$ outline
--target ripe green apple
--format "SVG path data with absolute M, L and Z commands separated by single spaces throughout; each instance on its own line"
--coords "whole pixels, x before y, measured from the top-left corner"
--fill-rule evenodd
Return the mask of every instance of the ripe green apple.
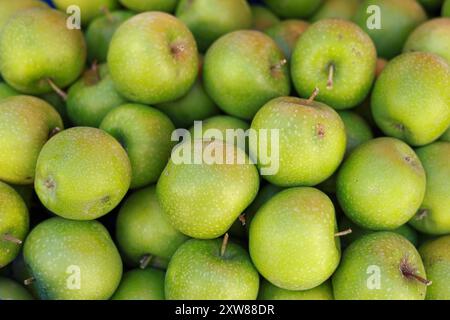
M 406 53 L 397 57 L 388 64 L 376 82 L 372 95 L 371 104 L 372 112 L 375 120 L 380 129 L 387 135 L 401 139 L 414 146 L 420 146 L 428 144 L 436 140 L 446 131 L 450 124 L 450 75 L 450 67 L 445 60 L 433 54 L 418 52 Z
M 247 252 L 243 248 L 236 244 L 232 243 L 225 243 L 218 239 L 212 240 L 203 240 L 191 239 L 183 244 L 175 253 L 170 262 L 167 271 L 165 281 L 165 295 L 167 300 L 254 300 L 257 298 L 259 285 L 259 275 L 252 264 Z
M 12 262 L 18 255 L 29 229 L 29 215 L 27 207 L 20 195 L 11 187 L 4 183 L 0 182 L 0 233 L 0 269 Z
M 255 215 L 262 206 L 276 194 L 283 190 L 281 187 L 267 183 L 263 186 L 260 189 L 257 196 L 250 206 L 245 210 L 245 226 L 248 232 L 252 220 Z
M 178 0 L 119 0 L 122 5 L 129 9 L 137 12 L 152 11 L 157 11 L 172 12 L 175 10 Z
M 116 225 L 116 236 L 118 245 L 121 252 L 128 262 L 135 266 L 139 265 L 143 257 L 147 256 L 152 259 L 156 257 L 162 258 L 168 261 L 172 256 L 181 244 L 185 242 L 188 238 L 174 228 L 170 223 L 159 203 L 156 194 L 156 188 L 154 186 L 139 190 L 132 194 L 123 204 L 118 215 Z
M 125 195 L 129 188 L 131 179 L 131 166 L 127 154 L 120 144 L 110 135 L 99 129 L 84 127 L 76 127 L 64 131 L 56 135 L 43 147 L 38 159 L 36 167 L 35 190 L 42 204 L 52 212 L 65 218 L 77 220 L 91 220 L 102 216 L 114 209 Z
M 352 221 L 365 228 L 373 230 L 390 230 L 398 228 L 412 218 L 419 208 L 424 198 L 426 181 L 425 172 L 420 160 L 412 149 L 405 143 L 397 139 L 384 137 L 371 140 L 361 145 L 350 154 L 341 167 L 337 179 L 337 197 L 344 212 Z
M 213 42 L 223 35 L 233 31 L 250 28 L 252 23 L 252 12 L 246 0 L 180 0 L 176 10 L 176 16 L 185 23 L 195 36 L 198 46 L 201 51 L 206 51 Z
M 331 108 L 321 103 L 294 97 L 281 97 L 272 100 L 261 108 L 254 118 L 251 126 L 257 133 L 257 143 L 250 143 L 250 153 L 258 157 L 258 165 L 261 169 L 266 165 L 262 160 L 261 154 L 258 150 L 258 145 L 268 145 L 268 155 L 273 153 L 274 146 L 268 140 L 272 140 L 272 134 L 263 135 L 261 130 L 279 130 L 279 143 L 275 146 L 280 149 L 278 158 L 279 170 L 275 173 L 263 177 L 271 183 L 280 186 L 314 186 L 325 180 L 333 174 L 340 164 L 344 156 L 346 145 L 346 136 L 344 124 L 337 113 Z
M 20 95 L 20 93 L 16 90 L 4 82 L 0 82 L 0 100 L 8 97 Z
M 281 288 L 289 290 L 308 290 L 318 286 L 327 280 L 333 273 L 339 264 L 340 256 L 340 247 L 339 238 L 335 236 L 337 229 L 334 206 L 330 199 L 322 192 L 313 188 L 292 188 L 279 192 L 261 207 L 252 220 L 249 232 L 249 250 L 253 263 L 261 275 L 273 284 Z
M 8 20 L 12 16 L 21 11 L 33 8 L 49 8 L 47 4 L 41 1 L 37 0 L 19 0 L 15 1 L 7 0 L 0 0 L 0 31 L 4 25 Z
M 31 184 L 34 180 L 36 162 L 41 149 L 54 131 L 63 129 L 62 121 L 58 113 L 49 104 L 42 100 L 31 96 L 13 96 L 0 101 L 0 179 L 7 182 L 17 184 Z
M 450 65 L 450 18 L 435 18 L 422 24 L 413 31 L 406 42 L 403 50 L 404 52 L 417 51 L 434 53 L 445 59 Z
M 105 227 L 97 221 L 76 221 L 55 217 L 44 221 L 36 226 L 27 237 L 24 247 L 24 259 L 33 277 L 39 293 L 39 297 L 44 300 L 98 300 L 109 299 L 115 291 L 120 282 L 122 274 L 122 262 L 118 251 Z
M 364 236 L 353 243 L 345 251 L 340 265 L 332 279 L 335 300 L 424 300 L 429 282 L 425 279 L 425 271 L 423 263 L 419 254 L 413 245 L 403 237 L 395 233 L 389 232 L 378 232 Z
M 355 22 L 371 37 L 375 44 L 377 49 L 378 55 L 384 58 L 389 59 L 393 58 L 401 52 L 405 42 L 410 34 L 416 27 L 427 19 L 427 15 L 421 5 L 415 0 L 364 0 L 360 6 L 354 18 Z M 368 10 L 372 5 L 379 9 L 375 11 Z M 380 22 L 380 26 L 376 26 L 376 22 Z
M 442 16 L 445 17 L 450 17 L 450 0 L 445 0 L 445 1 L 442 7 Z
M 265 4 L 279 16 L 285 18 L 307 18 L 311 16 L 322 4 L 323 0 L 263 0 Z
M 67 97 L 67 112 L 71 122 L 77 126 L 99 127 L 103 119 L 110 111 L 127 102 L 116 90 L 113 82 L 109 73 L 108 66 L 105 64 L 99 66 L 94 63 L 90 69 L 86 70 L 82 77 L 70 87 Z
M 131 162 L 132 172 L 131 188 L 138 188 L 148 185 L 157 181 L 166 164 L 174 144 L 171 140 L 172 133 L 175 129 L 174 125 L 167 116 L 160 111 L 149 106 L 136 104 L 126 104 L 116 108 L 107 114 L 100 126 L 100 128 L 112 135 L 120 142 L 127 152 Z
M 259 5 L 252 5 L 250 6 L 251 10 L 253 19 L 252 25 L 252 29 L 262 31 L 264 31 L 280 22 L 280 19 L 271 11 L 267 8 L 263 6 Z
M 419 251 L 422 257 L 428 278 L 433 284 L 427 289 L 426 300 L 450 300 L 450 288 L 448 284 L 450 283 L 450 235 L 447 235 L 425 243 L 425 244 L 420 247 Z
M 450 142 L 450 126 L 447 130 L 440 138 L 441 141 Z
M 427 180 L 425 197 L 422 204 L 415 217 L 410 220 L 410 224 L 419 231 L 427 234 L 438 235 L 450 234 L 450 168 L 449 164 L 450 156 L 450 142 L 436 142 L 427 146 L 417 149 L 416 152 L 422 163 L 426 174 Z
M 258 300 L 334 300 L 333 294 L 333 290 L 329 281 L 325 282 L 317 287 L 308 290 L 298 291 L 293 291 L 280 288 L 275 286 L 262 278 L 259 291 Z
M 62 96 L 56 92 L 51 92 L 49 93 L 43 94 L 39 96 L 42 99 L 54 107 L 54 108 L 59 114 L 63 122 L 65 128 L 67 128 L 73 126 L 69 118 L 67 111 L 67 107 L 66 102 Z
M 298 41 L 293 52 L 291 69 L 293 82 L 299 95 L 304 98 L 309 97 L 316 87 L 320 90 L 316 100 L 323 102 L 336 109 L 348 109 L 356 106 L 363 102 L 371 90 L 374 79 L 377 59 L 375 46 L 369 37 L 358 26 L 351 22 L 338 19 L 325 19 L 312 24 L 302 35 Z
M 202 239 L 212 239 L 223 235 L 244 210 L 256 197 L 259 187 L 259 178 L 257 169 L 251 162 L 245 152 L 235 145 L 227 145 L 221 140 L 206 141 L 194 140 L 193 142 L 187 141 L 177 146 L 168 164 L 162 173 L 157 185 L 157 193 L 161 206 L 167 215 L 171 223 L 176 229 L 189 236 Z M 181 161 L 173 156 L 186 153 L 185 158 L 191 161 Z M 213 157 L 209 159 L 211 155 L 216 155 L 215 162 Z M 221 156 L 224 161 L 219 161 Z M 198 157 L 200 161 L 196 161 Z
M 20 12 L 12 17 L 7 24 L 3 27 L 0 39 L 0 68 L 3 77 L 7 83 L 20 92 L 31 94 L 40 94 L 52 91 L 54 86 L 62 88 L 66 87 L 76 80 L 83 70 L 86 58 L 86 46 L 82 32 L 77 29 L 68 29 L 66 25 L 66 15 L 55 10 L 37 8 Z
M 164 288 L 165 274 L 163 271 L 149 268 L 144 270 L 137 269 L 129 271 L 123 275 L 121 283 L 111 299 L 114 300 L 164 300 L 165 298 Z
M 186 26 L 178 19 L 168 14 L 160 12 L 147 12 L 136 15 L 124 22 L 116 31 L 111 41 L 108 56 L 108 63 L 111 75 L 117 90 L 126 98 L 132 101 L 147 104 L 156 104 L 175 100 L 185 95 L 194 83 L 197 77 L 199 61 L 196 43 L 192 34 Z
M 258 31 L 241 30 L 230 33 L 222 37 L 213 44 L 206 54 L 204 65 L 204 84 L 207 92 L 220 108 L 228 114 L 244 119 L 250 120 L 263 105 L 273 98 L 288 95 L 290 91 L 290 83 L 287 62 L 281 50 L 270 37 Z
M 265 33 L 269 35 L 278 45 L 282 49 L 285 56 L 289 61 L 293 50 L 299 38 L 308 27 L 310 23 L 300 20 L 293 20 L 285 20 L 265 30 Z
M 356 113 L 351 111 L 339 111 L 338 113 L 344 123 L 347 138 L 346 151 L 346 155 L 349 155 L 355 148 L 364 143 L 375 138 L 371 128 L 364 118 L 360 116 Z
M 64 12 L 71 6 L 75 5 L 80 9 L 80 13 L 81 21 L 83 25 L 87 25 L 98 16 L 102 15 L 106 11 L 116 10 L 119 6 L 118 0 L 52 0 L 56 8 Z
M 34 300 L 30 293 L 22 286 L 18 283 L 10 279 L 4 277 L 0 277 L 0 300 Z
M 201 79 L 199 78 L 191 88 L 189 92 L 184 96 L 177 100 L 157 105 L 155 106 L 165 113 L 173 122 L 177 128 L 188 128 L 193 124 L 195 120 L 203 120 L 219 113 L 220 111 L 211 98 L 206 93 Z
M 348 20 L 352 20 L 361 4 L 361 0 L 325 0 L 323 4 L 315 13 L 310 19 L 310 21 L 315 22 L 319 20 L 325 19 L 336 18 Z
M 115 11 L 96 18 L 89 24 L 85 34 L 88 51 L 88 58 L 90 62 L 96 61 L 99 63 L 103 63 L 107 61 L 107 56 L 110 43 L 113 36 L 118 27 L 125 21 L 132 17 L 135 14 L 129 11 L 122 10 L 118 11 Z

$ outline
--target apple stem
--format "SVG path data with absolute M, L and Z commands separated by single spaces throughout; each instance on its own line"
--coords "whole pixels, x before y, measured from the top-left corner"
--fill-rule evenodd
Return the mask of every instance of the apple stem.
M 432 283 L 432 281 L 426 279 L 418 275 L 416 269 L 412 267 L 409 263 L 407 258 L 403 258 L 400 263 L 400 270 L 403 276 L 409 279 L 413 279 L 429 287 Z
M 307 101 L 308 104 L 311 104 L 315 99 L 318 95 L 320 91 L 318 87 L 316 87 L 313 92 L 312 94 Z
M 283 66 L 287 64 L 287 60 L 286 59 L 282 59 L 282 60 L 274 65 L 273 65 L 271 69 L 274 70 L 280 70 Z
M 246 224 L 246 219 L 245 214 L 243 214 L 239 216 L 239 221 L 241 222 L 242 226 L 245 226 Z
M 329 90 L 333 89 L 334 81 L 334 74 L 335 68 L 334 64 L 330 64 L 329 67 L 329 71 L 327 85 L 327 89 Z
M 417 214 L 415 219 L 419 221 L 424 219 L 429 213 L 430 212 L 426 209 L 420 209 Z
M 55 92 L 57 94 L 65 101 L 67 100 L 67 94 L 53 82 L 53 80 L 49 78 L 47 78 L 47 81 L 50 86 Z
M 143 270 L 147 268 L 153 257 L 152 255 L 148 254 L 146 254 L 141 258 L 139 262 L 140 264 L 140 269 L 144 269 Z
M 110 10 L 106 6 L 102 6 L 101 10 L 105 15 L 108 21 L 110 22 L 114 22 L 114 18 L 111 14 Z
M 335 237 L 340 237 L 345 236 L 352 233 L 352 229 L 350 227 L 349 229 L 339 232 L 335 234 Z
M 24 280 L 24 282 L 23 282 L 25 286 L 28 286 L 32 284 L 36 279 L 34 277 L 30 277 L 30 278 Z
M 225 254 L 228 243 L 229 238 L 229 234 L 227 232 L 224 236 L 222 244 L 220 254 L 222 258 Z
M 7 233 L 3 235 L 2 238 L 5 242 L 6 241 L 19 245 L 21 245 L 23 243 L 22 240 L 19 239 L 15 237 L 10 234 Z
M 53 128 L 51 132 L 50 131 L 48 139 L 52 138 L 54 136 L 60 132 L 62 131 L 62 129 L 58 127 L 54 127 L 56 128 Z

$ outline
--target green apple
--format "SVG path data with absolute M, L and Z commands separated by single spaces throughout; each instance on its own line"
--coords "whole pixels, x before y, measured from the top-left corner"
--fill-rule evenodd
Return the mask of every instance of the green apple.
M 428 278 L 432 283 L 427 290 L 426 299 L 429 300 L 450 300 L 450 289 L 449 285 L 450 279 L 450 235 L 447 235 L 434 240 L 429 241 L 420 247 L 419 251 L 422 257 Z
M 31 273 L 38 290 L 40 298 L 46 300 L 100 300 L 109 299 L 114 293 L 120 282 L 122 274 L 122 262 L 118 251 L 105 227 L 97 221 L 74 221 L 57 217 L 46 220 L 35 227 L 27 237 L 24 247 L 24 259 Z
M 308 27 L 310 23 L 300 20 L 285 20 L 265 30 L 265 33 L 275 40 L 275 41 L 282 50 L 287 59 L 290 60 L 293 50 L 299 38 Z
M 76 127 L 64 131 L 56 135 L 43 147 L 38 159 L 36 167 L 35 190 L 42 204 L 52 212 L 65 218 L 77 220 L 91 220 L 102 216 L 114 209 L 125 195 L 129 188 L 131 179 L 131 166 L 127 154 L 120 144 L 110 135 L 99 129 L 84 127 Z
M 330 282 L 326 282 L 322 284 L 317 287 L 307 290 L 299 291 L 293 291 L 280 288 L 276 287 L 266 280 L 262 279 L 261 281 L 259 294 L 258 296 L 258 300 L 334 300 L 333 295 L 333 290 Z
M 129 271 L 123 275 L 121 283 L 111 299 L 114 300 L 164 300 L 165 298 L 164 288 L 165 274 L 162 270 L 150 269 L 143 270 L 137 269 Z
M 197 41 L 198 46 L 201 51 L 206 51 L 213 42 L 223 35 L 230 32 L 243 29 L 250 29 L 252 22 L 252 12 L 246 0 L 180 0 L 176 10 L 176 16 L 187 25 L 194 35 Z
M 91 61 L 96 61 L 100 63 L 106 62 L 109 47 L 112 37 L 119 26 L 125 21 L 132 17 L 134 14 L 129 11 L 121 10 L 108 13 L 106 15 L 95 18 L 89 25 L 85 34 L 88 51 L 88 59 Z
M 261 187 L 257 196 L 250 206 L 245 210 L 245 226 L 248 230 L 251 224 L 252 219 L 261 207 L 276 194 L 284 189 L 280 187 L 268 183 Z
M 64 98 L 64 96 L 62 96 L 56 92 L 52 92 L 44 94 L 38 96 L 42 99 L 54 107 L 54 108 L 59 114 L 63 122 L 65 128 L 66 127 L 67 128 L 72 126 L 72 124 L 70 120 L 68 115 L 66 102 Z
M 0 277 L 0 300 L 34 300 L 30 293 L 22 286 L 16 282 L 10 279 L 2 277 Z
M 12 262 L 18 255 L 29 229 L 29 215 L 27 207 L 20 195 L 12 188 L 3 182 L 0 182 L 0 233 L 0 269 Z
M 338 113 L 344 123 L 347 138 L 346 151 L 346 155 L 350 154 L 355 148 L 364 143 L 375 138 L 371 128 L 364 118 L 360 116 L 356 113 L 351 111 L 339 111 Z
M 426 182 L 425 172 L 420 160 L 415 153 L 408 145 L 397 139 L 384 137 L 368 141 L 354 150 L 344 162 L 338 174 L 337 181 L 337 197 L 344 212 L 352 221 L 365 228 L 373 230 L 393 230 L 404 224 L 412 218 L 419 208 L 424 198 Z
M 68 29 L 66 23 L 66 15 L 56 10 L 44 9 L 31 9 L 15 14 L 3 28 L 0 38 L 0 70 L 5 81 L 15 89 L 21 92 L 31 94 L 40 94 L 50 92 L 56 87 L 65 88 L 76 80 L 83 70 L 86 58 L 86 46 L 82 32 L 77 29 Z
M 356 106 L 363 102 L 371 90 L 374 79 L 377 59 L 375 46 L 365 32 L 352 22 L 338 19 L 325 19 L 312 24 L 302 35 L 296 45 L 292 55 L 292 77 L 296 90 L 301 97 L 306 98 L 317 88 L 320 90 L 316 100 L 323 102 L 336 109 L 348 109 Z
M 264 31 L 280 22 L 280 19 L 271 11 L 267 8 L 263 6 L 259 5 L 252 5 L 250 6 L 251 10 L 253 19 L 252 24 L 252 29 L 262 31 Z
M 116 221 L 116 238 L 120 250 L 130 264 L 136 266 L 140 264 L 142 259 L 148 256 L 148 260 L 157 257 L 162 258 L 168 261 L 172 256 L 181 244 L 185 242 L 188 238 L 174 228 L 170 223 L 159 203 L 156 194 L 156 188 L 153 186 L 135 192 L 125 201 L 121 208 Z
M 315 13 L 310 19 L 311 21 L 315 22 L 319 20 L 325 19 L 336 18 L 348 20 L 352 20 L 361 4 L 361 0 L 325 0 L 322 6 Z
M 450 142 L 450 126 L 445 133 L 440 137 L 440 140 L 448 142 Z
M 187 94 L 178 100 L 173 101 L 156 105 L 156 107 L 165 113 L 173 122 L 177 128 L 188 128 L 193 124 L 195 120 L 203 120 L 219 113 L 220 111 L 213 101 L 205 91 L 201 78 L 199 78 L 195 83 Z
M 179 0 L 119 0 L 122 5 L 129 9 L 137 12 L 150 11 L 156 11 L 173 12 Z
M 288 95 L 290 91 L 290 82 L 287 61 L 282 52 L 270 37 L 258 31 L 241 30 L 230 33 L 222 37 L 212 45 L 205 56 L 204 69 L 204 83 L 207 92 L 220 108 L 228 114 L 244 119 L 250 120 L 263 105 L 273 98 Z
M 388 64 L 376 82 L 372 95 L 371 104 L 372 112 L 375 120 L 380 129 L 387 135 L 401 139 L 413 146 L 420 146 L 428 144 L 436 140 L 446 131 L 450 124 L 450 75 L 450 67 L 445 60 L 433 54 L 416 52 L 414 53 L 406 53 L 397 57 Z
M 47 4 L 41 1 L 37 0 L 18 0 L 14 1 L 8 0 L 0 0 L 0 31 L 4 25 L 8 20 L 12 16 L 21 11 L 33 8 L 49 8 Z
M 450 0 L 445 0 L 445 1 L 442 7 L 442 16 L 445 17 L 450 17 Z
M 222 242 L 218 239 L 212 240 L 201 240 L 193 239 L 186 242 L 177 250 L 169 264 L 166 275 L 165 282 L 165 295 L 167 300 L 253 300 L 257 299 L 259 284 L 259 275 L 252 264 L 247 252 L 237 244 Z
M 6 83 L 2 82 L 0 82 L 0 100 L 8 97 L 20 95 L 20 93 L 16 90 L 14 89 Z
M 193 142 L 187 141 L 177 146 L 168 164 L 164 170 L 157 184 L 157 193 L 161 206 L 167 215 L 171 223 L 176 229 L 189 236 L 202 239 L 212 239 L 223 235 L 244 210 L 255 199 L 259 186 L 259 178 L 257 170 L 243 150 L 236 146 L 226 144 L 220 140 L 207 141 L 195 140 Z M 184 158 L 179 159 L 173 155 L 183 154 Z M 198 157 L 200 161 L 196 161 Z
M 36 162 L 41 149 L 53 132 L 63 129 L 62 121 L 56 110 L 43 100 L 29 96 L 13 96 L 0 101 L 0 179 L 7 182 L 17 184 L 31 184 L 34 180 Z
M 377 49 L 378 55 L 384 58 L 389 59 L 393 58 L 401 52 L 405 42 L 412 30 L 427 19 L 427 15 L 421 5 L 415 0 L 364 0 L 360 6 L 354 18 L 355 22 L 371 37 L 375 44 Z
M 72 6 L 76 6 L 79 8 L 80 12 L 81 21 L 83 25 L 88 25 L 92 20 L 101 15 L 106 11 L 114 10 L 118 8 L 119 6 L 118 0 L 53 0 L 53 3 L 57 9 L 66 12 L 68 8 Z
M 425 269 L 419 254 L 413 245 L 403 237 L 395 233 L 389 232 L 377 232 L 365 236 L 357 240 L 344 252 L 341 264 L 333 276 L 332 281 L 336 300 L 424 300 L 429 281 L 425 279 Z
M 263 0 L 271 10 L 272 9 L 278 16 L 285 18 L 307 18 L 311 16 L 322 4 L 323 0 Z
M 435 18 L 422 24 L 411 33 L 403 49 L 404 52 L 417 51 L 434 53 L 445 59 L 450 65 L 450 18 Z
M 199 61 L 197 49 L 194 37 L 187 27 L 178 19 L 168 14 L 160 12 L 147 12 L 139 14 L 124 22 L 116 31 L 111 41 L 108 56 L 108 63 L 111 75 L 117 90 L 126 98 L 132 101 L 147 104 L 156 104 L 175 100 L 185 95 L 194 83 L 197 77 Z
M 157 181 L 167 162 L 174 144 L 171 140 L 171 136 L 175 128 L 169 118 L 160 111 L 149 106 L 136 104 L 126 104 L 116 108 L 107 114 L 100 126 L 100 128 L 112 135 L 120 142 L 127 152 L 131 161 L 132 173 L 131 188 L 138 188 L 148 185 Z
M 427 177 L 426 192 L 423 202 L 415 217 L 410 220 L 410 224 L 419 231 L 427 234 L 438 235 L 450 234 L 450 168 L 449 164 L 450 154 L 450 142 L 436 142 L 427 146 L 417 149 L 416 152 L 422 163 Z
M 267 165 L 264 160 L 264 154 L 257 146 L 267 145 L 268 149 L 267 154 L 276 156 L 274 148 L 279 149 L 279 157 L 271 162 L 277 161 L 279 165 L 279 170 L 263 177 L 271 183 L 282 187 L 295 186 L 314 186 L 325 180 L 335 172 L 343 159 L 346 146 L 346 136 L 344 124 L 335 110 L 321 103 L 294 97 L 281 97 L 272 100 L 261 108 L 253 120 L 251 128 L 257 132 L 257 141 L 250 143 L 250 153 L 258 157 L 258 168 L 262 169 Z M 279 141 L 275 145 L 271 142 L 275 133 L 265 134 L 263 130 L 279 130 Z
M 108 66 L 105 64 L 98 66 L 95 62 L 91 68 L 87 70 L 79 80 L 70 87 L 67 97 L 67 113 L 72 123 L 79 126 L 99 127 L 105 116 L 112 110 L 127 102 L 116 90 L 113 82 L 109 73 Z
M 249 249 L 252 260 L 259 273 L 266 279 L 278 287 L 289 290 L 307 290 L 317 287 L 328 279 L 338 266 L 340 258 L 340 247 L 339 238 L 335 236 L 337 229 L 334 206 L 330 199 L 322 192 L 313 188 L 292 188 L 280 192 L 274 196 L 260 208 L 252 220 L 249 232 Z

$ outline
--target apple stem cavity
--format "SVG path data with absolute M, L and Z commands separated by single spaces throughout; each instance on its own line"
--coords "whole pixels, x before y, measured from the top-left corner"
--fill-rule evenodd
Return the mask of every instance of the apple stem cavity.
M 149 254 L 145 254 L 140 260 L 139 263 L 140 263 L 139 268 L 143 270 L 147 268 L 153 257 L 153 256 Z
M 318 87 L 316 87 L 313 92 L 312 94 L 307 101 L 307 104 L 312 104 L 310 103 L 314 102 L 315 99 L 318 95 L 320 91 Z
M 30 278 L 24 280 L 24 282 L 23 282 L 25 286 L 28 286 L 35 282 L 36 279 L 34 277 L 30 277 Z
M 426 279 L 418 275 L 416 269 L 410 265 L 407 258 L 403 258 L 401 261 L 400 266 L 400 270 L 403 276 L 407 278 L 408 279 L 412 279 L 417 281 L 429 287 L 432 283 L 432 281 Z
M 225 254 L 228 243 L 229 238 L 229 234 L 227 232 L 224 236 L 221 248 L 220 255 L 222 258 Z
M 239 221 L 241 222 L 242 226 L 245 226 L 246 224 L 246 219 L 245 214 L 243 214 L 239 216 Z
M 275 64 L 271 66 L 271 70 L 272 74 L 277 74 L 282 70 L 283 66 L 287 64 L 287 59 L 282 59 L 282 60 Z
M 48 139 L 50 139 L 54 136 L 62 131 L 62 129 L 58 127 L 56 127 L 52 129 L 49 134 Z
M 108 22 L 112 23 L 114 22 L 114 18 L 111 14 L 110 10 L 106 6 L 102 6 L 101 8 L 101 12 L 103 12 L 106 17 L 108 21 Z
M 417 212 L 416 219 L 417 220 L 419 221 L 422 220 L 428 216 L 429 212 L 427 209 L 421 209 Z
M 55 84 L 53 80 L 49 78 L 47 78 L 47 81 L 50 86 L 58 96 L 60 96 L 65 102 L 67 99 L 67 93 L 65 92 Z
M 98 64 L 96 60 L 94 60 L 92 64 L 90 69 L 89 69 L 85 72 L 83 77 L 84 79 L 84 83 L 89 86 L 91 86 L 95 85 L 100 82 L 101 79 L 99 71 Z
M 340 237 L 345 236 L 352 233 L 353 232 L 351 228 L 348 229 L 340 232 L 339 232 L 335 234 L 335 237 Z
M 21 245 L 23 243 L 22 240 L 19 239 L 15 237 L 10 234 L 7 233 L 3 235 L 2 238 L 5 242 L 6 241 L 19 245 Z
M 328 68 L 328 75 L 327 88 L 328 90 L 332 90 L 334 85 L 334 76 L 335 68 L 334 64 L 331 63 Z

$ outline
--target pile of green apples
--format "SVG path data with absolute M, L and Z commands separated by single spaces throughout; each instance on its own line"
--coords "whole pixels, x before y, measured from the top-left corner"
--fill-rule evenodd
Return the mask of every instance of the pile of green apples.
M 38 0 L 0 0 L 0 299 L 59 299 L 176 300 L 372 299 L 397 300 L 450 299 L 450 0 L 266 0 L 257 3 L 239 0 L 54 0 L 55 9 Z M 177 163 L 170 157 L 177 142 L 172 140 L 176 128 L 190 129 L 196 121 L 203 121 L 203 130 L 279 130 L 279 171 L 270 175 L 261 175 L 263 159 L 241 163 Z M 234 159 L 251 157 L 258 145 L 229 144 L 227 150 Z M 206 139 L 182 142 L 193 150 L 203 145 L 224 147 L 225 141 Z M 258 136 L 259 146 L 269 143 Z M 379 19 L 379 28 L 370 22 Z

